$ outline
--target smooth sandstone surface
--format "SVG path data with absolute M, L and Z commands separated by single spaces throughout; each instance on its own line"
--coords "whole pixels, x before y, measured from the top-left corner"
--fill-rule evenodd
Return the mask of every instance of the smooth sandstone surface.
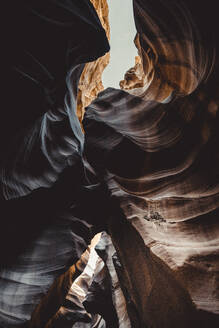
M 170 0 L 133 0 L 137 33 L 135 43 L 139 53 L 134 68 L 129 69 L 120 85 L 121 89 L 109 88 L 104 91 L 100 76 L 110 59 L 105 46 L 94 62 L 90 53 L 93 43 L 97 47 L 106 41 L 104 37 L 90 40 L 87 52 L 87 64 L 74 66 L 67 76 L 67 94 L 62 90 L 46 87 L 47 106 L 45 112 L 28 130 L 17 148 L 13 150 L 6 162 L 12 161 L 4 171 L 2 180 L 4 195 L 9 200 L 31 195 L 27 202 L 34 205 L 26 217 L 34 217 L 40 226 L 37 237 L 33 235 L 25 251 L 20 251 L 18 261 L 0 271 L 1 296 L 0 327 L 18 327 L 24 324 L 31 328 L 79 327 L 162 328 L 219 327 L 219 227 L 218 223 L 219 205 L 219 150 L 218 44 L 213 51 L 211 41 L 206 39 L 205 30 L 211 31 L 211 21 L 203 28 L 201 23 L 206 16 L 213 19 L 214 9 L 200 4 L 200 22 L 194 1 L 185 1 L 185 6 Z M 70 12 L 77 12 L 81 19 L 85 17 L 96 28 L 90 32 L 90 37 L 102 32 L 96 17 L 87 2 L 83 1 L 84 8 L 76 5 Z M 94 6 L 109 39 L 108 7 L 106 0 L 91 0 Z M 38 198 L 47 210 L 41 210 L 32 199 L 39 188 L 48 188 L 53 191 L 50 199 L 45 192 Z M 103 233 L 96 248 L 87 248 L 94 234 L 105 229 L 108 234 Z M 22 226 L 30 228 L 27 218 L 11 231 L 18 247 L 17 231 L 22 233 Z M 73 170 L 70 176 L 61 174 L 69 164 Z M 70 194 L 73 198 L 70 207 L 66 200 Z M 52 221 L 44 222 L 47 213 Z M 89 262 L 93 256 L 97 259 L 95 263 Z M 19 205 L 17 213 L 23 214 Z M 72 188 L 72 173 L 74 178 L 74 183 Z

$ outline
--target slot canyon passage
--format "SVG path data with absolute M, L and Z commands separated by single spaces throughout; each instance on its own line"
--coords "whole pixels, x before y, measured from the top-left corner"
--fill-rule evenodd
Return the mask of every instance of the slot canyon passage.
M 199 2 L 192 0 L 132 0 L 23 0 L 3 4 L 4 26 L 8 36 L 2 42 L 2 104 L 0 124 L 1 172 L 0 289 L 0 328 L 130 328 L 219 328 L 219 152 L 218 75 L 219 53 L 217 1 Z

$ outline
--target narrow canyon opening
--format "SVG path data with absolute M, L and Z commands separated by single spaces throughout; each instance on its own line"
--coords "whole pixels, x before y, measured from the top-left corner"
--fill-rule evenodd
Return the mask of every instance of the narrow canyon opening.
M 134 21 L 133 10 L 133 0 L 108 0 L 109 12 L 110 34 L 110 60 L 109 64 L 106 68 L 103 73 L 102 79 L 105 90 L 107 87 L 120 88 L 119 83 L 124 77 L 124 75 L 129 68 L 134 66 L 135 62 L 135 57 L 137 54 L 137 50 L 134 44 L 134 39 L 136 34 L 136 30 Z

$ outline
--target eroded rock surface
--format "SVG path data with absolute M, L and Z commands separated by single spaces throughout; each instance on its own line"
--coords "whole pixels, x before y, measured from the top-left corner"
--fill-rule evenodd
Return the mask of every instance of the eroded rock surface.
M 161 327 L 207 327 L 208 323 L 217 328 L 219 321 L 218 260 L 219 238 L 218 213 L 219 204 L 218 155 L 218 61 L 218 43 L 206 38 L 206 32 L 197 17 L 214 17 L 214 10 L 206 6 L 197 13 L 188 1 L 184 1 L 186 8 L 171 1 L 147 1 L 135 0 L 134 5 L 136 25 L 138 33 L 136 40 L 141 61 L 137 58 L 136 66 L 127 73 L 125 81 L 121 82 L 122 90 L 104 90 L 88 107 L 84 121 L 86 152 L 87 158 L 96 170 L 104 176 L 113 195 L 119 200 L 123 213 L 117 216 L 109 227 L 111 236 L 124 269 L 120 280 L 125 289 L 126 300 L 132 303 L 137 312 L 135 323 L 142 327 L 146 326 Z M 210 21 L 208 33 L 214 33 Z
M 77 110 L 77 115 L 80 121 L 82 121 L 84 113 L 84 109 L 97 97 L 98 93 L 104 89 L 102 81 L 102 74 L 105 68 L 108 64 L 110 59 L 110 53 L 108 53 L 103 56 L 92 62 L 86 64 L 82 74 L 80 80 L 78 87 Z M 90 0 L 97 12 L 103 27 L 105 29 L 107 37 L 110 38 L 109 13 L 108 5 L 106 0 Z
M 67 76 L 67 89 L 58 89 L 65 80 L 65 71 L 53 71 L 55 65 L 48 68 L 60 78 L 60 72 L 63 79 L 61 83 L 51 83 L 41 66 L 30 72 L 45 85 L 43 100 L 45 111 L 16 141 L 4 163 L 8 164 L 2 170 L 2 194 L 10 202 L 3 200 L 2 207 L 7 209 L 8 219 L 20 218 L 5 224 L 2 235 L 1 259 L 5 260 L 5 247 L 12 256 L 19 250 L 19 256 L 0 272 L 1 296 L 0 325 L 10 328 L 26 324 L 32 314 L 31 328 L 73 323 L 80 327 L 99 324 L 103 328 L 112 313 L 115 322 L 121 326 L 168 328 L 218 327 L 219 292 L 218 287 L 219 228 L 218 223 L 219 195 L 218 74 L 218 41 L 213 52 L 211 40 L 206 39 L 207 32 L 213 32 L 211 22 L 218 23 L 216 8 L 200 3 L 198 11 L 189 7 L 193 2 L 184 0 L 185 6 L 180 7 L 181 1 L 159 0 L 134 0 L 135 17 L 138 34 L 135 40 L 139 53 L 134 70 L 130 69 L 121 85 L 123 90 L 109 89 L 102 92 L 93 100 L 102 88 L 101 73 L 108 60 L 108 56 L 86 65 L 79 83 L 79 78 L 84 66 L 73 67 Z M 95 13 L 86 1 L 81 0 L 82 8 L 72 1 L 66 20 L 76 21 L 72 14 L 77 12 L 81 20 L 85 17 L 96 28 L 90 34 L 91 40 L 84 34 L 86 41 L 92 46 L 107 43 Z M 97 251 L 103 255 L 89 276 L 84 268 L 92 256 L 86 253 L 85 258 L 81 256 L 103 221 L 115 246 L 107 237 Z M 94 4 L 108 33 L 106 1 L 95 1 Z M 106 296 L 110 312 L 96 308 L 95 289 L 99 290 L 100 301 Z M 78 117 L 82 120 L 84 107 L 88 105 L 83 124 L 85 135 L 81 130 L 76 115 L 76 100 L 78 87 L 81 93 L 78 98 Z M 90 299 L 95 313 L 89 314 L 82 305 L 92 284 Z M 81 47 L 88 52 L 86 61 L 92 60 L 91 49 Z M 16 238 L 16 249 L 10 249 L 12 237 Z M 197 23 L 205 21 L 208 16 L 209 22 L 203 27 Z M 69 165 L 71 174 L 61 175 Z M 38 65 L 35 60 L 24 72 Z M 23 234 L 24 249 L 18 249 Z M 60 54 L 61 58 L 67 56 L 65 52 Z M 103 46 L 102 55 L 108 48 Z M 63 34 L 59 41 L 62 46 Z M 45 45 L 49 41 L 45 35 Z M 71 285 L 76 278 L 78 283 Z M 199 10 L 202 15 L 198 20 Z

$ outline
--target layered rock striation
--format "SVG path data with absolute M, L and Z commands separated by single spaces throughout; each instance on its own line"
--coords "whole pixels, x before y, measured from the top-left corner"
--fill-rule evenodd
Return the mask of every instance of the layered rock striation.
M 134 68 L 127 72 L 119 90 L 110 88 L 102 91 L 101 74 L 108 61 L 108 45 L 109 31 L 106 1 L 92 1 L 96 11 L 90 2 L 82 0 L 78 2 L 29 2 L 18 15 L 35 36 L 36 28 L 44 30 L 37 48 L 36 39 L 18 32 L 19 37 L 24 37 L 17 52 L 13 81 L 20 81 L 11 85 L 17 97 L 9 99 L 10 109 L 17 104 L 26 119 L 29 108 L 34 108 L 34 114 L 20 134 L 8 136 L 15 138 L 11 144 L 6 137 L 8 150 L 1 163 L 1 206 L 6 212 L 1 236 L 0 307 L 0 325 L 4 327 L 19 327 L 23 325 L 33 328 L 70 326 L 87 327 L 153 327 L 157 328 L 218 327 L 219 317 L 218 263 L 219 237 L 218 215 L 219 209 L 219 168 L 218 63 L 217 14 L 216 5 L 200 3 L 198 12 L 196 1 L 148 0 L 133 0 L 137 34 L 135 40 L 139 53 Z M 99 258 L 88 246 L 95 233 L 105 230 L 110 234 L 103 233 L 96 248 Z M 86 42 L 81 42 L 74 28 L 78 27 Z M 23 51 L 23 44 L 29 45 L 29 51 Z M 12 121 L 11 130 L 20 125 Z M 57 57 L 51 57 L 57 47 Z M 28 92 L 29 99 L 22 98 Z M 41 112 L 36 112 L 40 104 Z M 63 66 L 62 60 L 67 59 Z
M 135 327 L 193 327 L 197 325 L 204 327 L 210 325 L 216 328 L 219 322 L 218 263 L 219 232 L 218 219 L 219 193 L 218 171 L 218 43 L 214 28 L 209 20 L 214 20 L 214 6 L 210 7 L 203 5 L 197 13 L 193 4 L 185 1 L 176 4 L 171 1 L 147 1 L 135 0 L 134 7 L 137 35 L 135 40 L 139 53 L 135 67 L 129 70 L 120 85 L 123 90 L 108 89 L 102 92 L 87 110 L 84 121 L 86 157 L 99 174 L 107 179 L 109 189 L 120 204 L 123 213 L 117 214 L 109 225 L 109 230 L 123 268 L 120 282 L 127 301 L 132 307 L 128 307 L 131 320 Z M 210 22 L 205 30 L 201 23 L 205 16 Z

